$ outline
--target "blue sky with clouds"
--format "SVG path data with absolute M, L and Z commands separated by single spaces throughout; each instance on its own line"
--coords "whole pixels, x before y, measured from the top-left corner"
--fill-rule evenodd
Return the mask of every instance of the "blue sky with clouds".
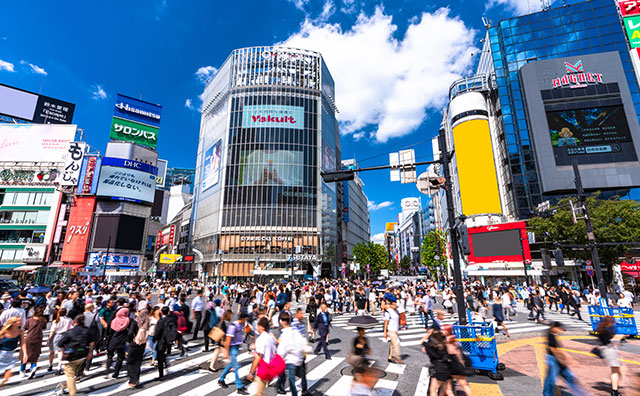
M 88 143 L 102 151 L 106 147 L 116 92 L 162 104 L 163 111 L 158 148 L 161 158 L 169 159 L 169 166 L 194 167 L 200 120 L 199 107 L 203 84 L 234 48 L 259 45 L 283 44 L 322 52 L 336 83 L 336 103 L 339 110 L 343 159 L 356 158 L 362 167 L 386 164 L 389 152 L 412 146 L 419 161 L 432 159 L 430 138 L 436 134 L 450 83 L 474 69 L 484 32 L 481 17 L 486 16 L 495 22 L 540 6 L 540 0 L 464 0 L 452 1 L 384 0 L 376 1 L 354 0 L 184 1 L 160 0 L 114 1 L 105 2 L 68 1 L 62 2 L 5 2 L 3 23 L 0 27 L 0 82 L 75 103 L 74 123 L 85 130 Z M 384 230 L 384 222 L 395 220 L 401 197 L 420 196 L 414 185 L 390 184 L 387 170 L 361 174 L 370 203 L 372 236 Z

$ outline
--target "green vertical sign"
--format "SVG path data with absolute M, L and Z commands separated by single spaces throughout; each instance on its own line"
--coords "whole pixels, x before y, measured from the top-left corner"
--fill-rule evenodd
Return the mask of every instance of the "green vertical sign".
M 640 47 L 640 16 L 635 16 L 631 17 L 624 18 L 624 23 L 627 34 L 631 48 L 636 48 Z
M 157 144 L 158 128 L 151 126 L 135 122 L 116 117 L 113 117 L 111 127 L 110 138 L 117 140 L 128 141 L 140 144 L 141 145 L 155 148 Z

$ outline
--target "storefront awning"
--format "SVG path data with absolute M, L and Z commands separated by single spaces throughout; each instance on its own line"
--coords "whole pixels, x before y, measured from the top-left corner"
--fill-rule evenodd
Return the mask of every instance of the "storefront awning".
M 68 268 L 72 270 L 73 271 L 77 271 L 84 267 L 84 264 L 76 264 L 72 265 L 68 264 L 63 264 L 55 263 L 51 265 L 50 266 L 50 267 L 54 267 L 62 269 Z
M 25 264 L 19 263 L 13 263 L 11 264 L 0 264 L 0 271 L 5 270 L 12 270 L 15 268 L 23 266 Z
M 13 269 L 14 271 L 18 271 L 31 272 L 41 267 L 40 265 L 24 265 Z

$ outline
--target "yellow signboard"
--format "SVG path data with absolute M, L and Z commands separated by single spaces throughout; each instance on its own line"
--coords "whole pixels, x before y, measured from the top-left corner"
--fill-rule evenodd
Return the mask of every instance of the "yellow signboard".
M 472 215 L 493 213 L 497 214 L 502 213 L 501 203 L 495 166 L 488 120 L 477 119 L 460 123 L 453 128 L 453 135 L 463 213 L 468 216 Z
M 394 230 L 394 226 L 398 224 L 394 222 L 388 222 L 387 224 L 386 222 L 385 229 L 387 231 L 392 231 Z
M 172 264 L 181 259 L 182 259 L 182 256 L 178 254 L 161 254 L 160 257 L 159 262 L 162 264 Z

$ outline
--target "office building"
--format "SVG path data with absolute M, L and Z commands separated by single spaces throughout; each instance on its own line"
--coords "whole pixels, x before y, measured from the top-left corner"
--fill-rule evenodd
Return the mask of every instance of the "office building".
M 333 80 L 321 55 L 312 51 L 279 47 L 252 47 L 234 50 L 206 86 L 197 156 L 193 209 L 193 244 L 204 255 L 206 275 L 233 278 L 255 276 L 264 280 L 291 276 L 302 277 L 337 276 L 337 263 L 342 261 L 342 183 L 325 183 L 319 175 L 322 170 L 334 170 L 340 167 L 340 146 L 336 114 Z
M 354 267 L 353 248 L 359 243 L 367 243 L 370 238 L 370 223 L 369 210 L 367 204 L 368 200 L 364 192 L 364 183 L 356 173 L 353 180 L 343 181 L 343 207 L 342 226 L 343 262 L 349 273 L 353 273 L 355 269 Z M 353 158 L 346 160 L 342 160 L 342 165 L 343 169 L 357 169 L 357 163 Z

